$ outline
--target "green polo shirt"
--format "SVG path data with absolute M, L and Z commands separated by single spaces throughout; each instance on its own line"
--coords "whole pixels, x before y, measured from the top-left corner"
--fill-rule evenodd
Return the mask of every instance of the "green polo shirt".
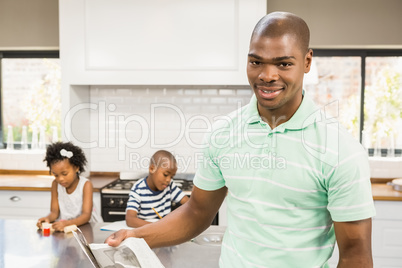
M 325 110 L 318 109 L 310 98 L 305 94 L 302 103 L 294 115 L 286 122 L 273 129 L 260 118 L 257 108 L 257 101 L 254 95 L 249 104 L 215 122 L 212 130 L 206 137 L 207 147 L 203 152 L 203 159 L 199 162 L 194 184 L 199 188 L 205 190 L 215 190 L 224 186 L 228 187 L 227 204 L 228 225 L 222 244 L 220 267 L 230 268 L 259 267 L 309 267 L 328 267 L 327 261 L 332 254 L 335 243 L 333 221 L 354 221 L 373 217 L 375 213 L 371 191 L 370 177 L 367 154 L 360 144 Z

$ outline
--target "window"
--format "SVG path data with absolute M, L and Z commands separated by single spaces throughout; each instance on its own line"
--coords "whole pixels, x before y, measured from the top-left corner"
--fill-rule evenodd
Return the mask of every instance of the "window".
M 310 72 L 306 77 L 304 88 L 315 100 L 321 107 L 334 103 L 337 109 L 335 113 L 340 123 L 368 149 L 369 155 L 382 156 L 388 156 L 401 155 L 402 143 L 402 50 L 334 50 L 314 49 L 313 65 Z
M 0 137 L 1 139 L 0 148 L 13 148 L 17 149 L 29 147 L 44 146 L 44 144 L 52 142 L 56 137 L 60 137 L 61 127 L 61 105 L 60 68 L 58 52 L 42 52 L 35 51 L 31 52 L 23 51 L 0 51 L 0 69 L 1 73 L 0 80 L 1 97 L 0 98 L 1 107 L 0 111 L 1 115 L 0 120 Z M 41 136 L 41 140 L 37 139 Z
M 359 139 L 360 124 L 359 107 L 361 100 L 361 58 L 353 56 L 346 56 L 344 57 L 313 57 L 314 66 L 311 70 L 316 77 L 313 82 L 309 82 L 305 83 L 305 89 L 320 107 L 333 107 L 330 110 L 340 123 L 350 131 L 352 135 Z

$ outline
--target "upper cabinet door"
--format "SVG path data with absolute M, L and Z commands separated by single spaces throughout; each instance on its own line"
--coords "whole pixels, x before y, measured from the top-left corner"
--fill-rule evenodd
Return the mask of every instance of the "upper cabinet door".
M 214 84 L 237 85 L 247 84 L 246 64 L 249 42 L 253 28 L 260 18 L 266 14 L 266 0 L 139 0 L 121 0 L 117 1 L 103 0 L 60 0 L 60 53 L 64 83 L 82 85 L 112 84 L 117 85 L 125 84 L 130 85 L 146 84 L 159 85 L 193 85 Z

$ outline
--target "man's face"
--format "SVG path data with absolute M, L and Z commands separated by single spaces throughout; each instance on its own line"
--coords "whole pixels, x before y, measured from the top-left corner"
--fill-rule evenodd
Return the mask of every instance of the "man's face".
M 276 115 L 286 116 L 286 121 L 290 118 L 300 105 L 302 98 L 302 88 L 304 73 L 308 72 L 310 68 L 312 57 L 312 51 L 307 52 L 301 50 L 296 38 L 291 35 L 285 35 L 273 38 L 255 35 L 251 40 L 250 45 L 247 68 L 247 73 L 249 82 L 253 89 L 258 101 L 258 109 L 262 117 L 267 116 L 278 116 Z M 280 120 L 277 118 L 268 118 L 268 120 Z

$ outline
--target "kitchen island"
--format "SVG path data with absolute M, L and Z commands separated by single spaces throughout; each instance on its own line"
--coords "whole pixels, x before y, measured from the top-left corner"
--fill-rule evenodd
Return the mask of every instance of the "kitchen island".
M 0 267 L 4 268 L 19 267 L 35 267 L 81 268 L 93 267 L 81 249 L 80 246 L 71 233 L 54 232 L 49 236 L 44 236 L 41 230 L 37 229 L 35 220 L 22 220 L 0 219 Z M 153 249 L 156 254 L 166 268 L 200 267 L 218 267 L 218 263 L 220 252 L 220 243 L 214 243 L 211 245 L 202 245 L 195 242 L 187 242 L 176 246 Z M 90 223 L 80 227 L 86 238 L 89 243 L 103 243 L 106 238 L 114 232 L 99 230 L 104 225 L 108 223 Z M 200 237 L 210 234 L 223 234 L 225 227 L 210 226 Z
M 373 219 L 373 256 L 375 267 L 380 267 L 386 265 L 396 267 L 402 267 L 402 258 L 400 254 L 402 247 L 402 213 L 396 213 L 402 209 L 402 192 L 396 191 L 385 182 L 393 180 L 378 179 L 372 182 L 372 192 L 377 214 Z M 76 254 L 81 254 L 77 266 L 67 266 L 68 262 L 59 265 L 58 267 L 92 267 L 79 250 L 76 243 L 73 249 L 68 243 L 74 243 L 66 238 L 63 233 L 57 233 L 51 237 L 41 237 L 41 233 L 36 231 L 35 225 L 24 220 L 18 221 L 15 228 L 5 227 L 6 223 L 13 226 L 13 221 L 2 221 L 0 223 L 1 236 L 0 253 L 0 267 L 16 267 L 14 266 L 4 266 L 4 261 L 21 255 L 18 250 L 27 252 L 26 256 L 35 260 L 44 258 L 59 263 L 60 254 Z M 11 220 L 22 214 L 26 216 L 26 212 L 20 211 L 16 204 L 23 203 L 24 199 L 17 202 L 12 201 L 17 193 L 25 197 L 29 193 L 36 193 L 35 202 L 45 197 L 50 198 L 50 188 L 43 184 L 42 179 L 24 180 L 11 180 L 4 175 L 0 175 L 0 200 L 0 212 L 7 209 L 6 214 L 14 213 Z M 186 243 L 179 246 L 154 250 L 166 267 L 199 267 L 197 266 L 190 266 L 182 260 L 187 260 L 190 255 L 191 264 L 200 263 L 207 259 L 218 260 L 219 250 L 209 247 L 202 247 L 194 243 Z M 101 243 L 111 233 L 99 230 L 98 226 L 82 227 L 85 232 L 86 228 L 90 230 L 87 235 L 89 242 Z M 38 252 L 33 248 L 24 249 L 27 239 L 39 245 L 45 244 L 47 250 L 43 249 Z M 10 235 L 20 232 L 25 233 L 24 243 L 17 240 L 4 240 L 4 236 L 13 237 Z M 336 267 L 337 261 L 337 248 L 330 263 L 330 267 Z M 40 202 L 48 212 L 50 201 Z M 108 179 L 99 178 L 99 182 L 118 179 L 112 176 Z M 57 267 L 46 261 L 41 267 Z M 35 212 L 36 207 L 28 209 L 31 213 Z M 94 198 L 101 193 L 94 191 Z M 60 249 L 52 249 L 49 243 Z M 217 267 L 217 261 L 215 266 L 199 266 L 202 267 Z M 32 198 L 25 198 L 29 200 L 32 205 Z M 210 228 L 220 228 L 215 225 Z M 24 229 L 30 230 L 27 234 Z M 8 197 L 6 193 L 13 194 Z M 201 255 L 194 253 L 200 251 Z M 47 178 L 50 182 L 53 178 Z M 23 264 L 22 267 L 30 267 Z M 13 248 L 17 253 L 13 252 Z M 37 254 L 41 256 L 33 256 Z

